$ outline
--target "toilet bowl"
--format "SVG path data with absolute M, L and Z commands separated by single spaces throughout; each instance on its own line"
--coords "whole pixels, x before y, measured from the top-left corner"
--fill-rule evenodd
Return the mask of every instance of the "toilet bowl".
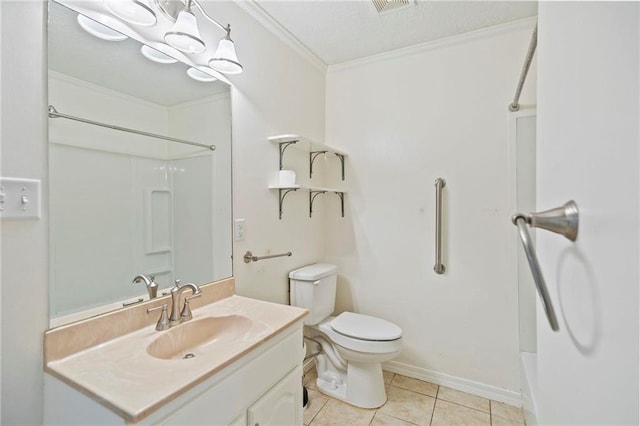
M 402 329 L 389 321 L 371 316 L 349 312 L 344 312 L 336 317 L 330 316 L 334 309 L 337 267 L 329 264 L 315 264 L 290 272 L 291 292 L 291 305 L 309 308 L 309 314 L 305 320 L 305 336 L 319 346 L 320 352 L 315 358 L 318 376 L 317 387 L 323 393 L 361 408 L 378 408 L 386 402 L 386 393 L 383 380 L 381 363 L 390 360 L 400 353 L 402 345 Z

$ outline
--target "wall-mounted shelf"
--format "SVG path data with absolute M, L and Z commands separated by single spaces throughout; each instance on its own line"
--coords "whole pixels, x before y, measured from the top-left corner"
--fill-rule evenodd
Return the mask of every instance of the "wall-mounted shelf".
M 312 217 L 313 209 L 313 204 L 317 196 L 321 194 L 334 193 L 340 198 L 341 206 L 341 216 L 344 217 L 344 196 L 346 191 L 338 189 L 322 187 L 317 187 L 304 185 L 282 186 L 272 185 L 268 188 L 274 190 L 279 190 L 279 219 L 282 219 L 284 198 L 292 191 L 303 190 L 308 191 L 309 195 L 309 217 Z
M 290 147 L 308 152 L 309 154 L 309 178 L 313 177 L 313 165 L 316 158 L 320 155 L 324 154 L 328 156 L 334 156 L 340 160 L 341 166 L 341 174 L 342 180 L 345 180 L 345 158 L 348 154 L 343 151 L 332 147 L 295 134 L 284 134 L 273 136 L 268 138 L 269 141 L 279 146 L 280 157 L 279 158 L 279 169 L 283 170 L 283 160 L 285 151 Z
M 348 154 L 343 151 L 332 147 L 295 134 L 284 134 L 269 137 L 268 140 L 279 147 L 279 169 L 282 170 L 283 166 L 284 153 L 290 146 L 297 150 L 307 152 L 309 157 L 309 179 L 312 179 L 314 162 L 319 156 L 324 155 L 330 158 L 339 158 L 341 166 L 341 175 L 343 182 L 345 179 L 345 158 Z M 279 218 L 282 220 L 284 199 L 291 192 L 302 190 L 308 191 L 309 197 L 309 217 L 312 217 L 314 201 L 318 195 L 329 193 L 334 193 L 340 198 L 341 208 L 341 214 L 344 218 L 344 196 L 346 191 L 339 189 L 315 186 L 311 184 L 307 185 L 292 185 L 288 186 L 274 185 L 268 187 L 273 190 L 278 190 L 279 194 Z

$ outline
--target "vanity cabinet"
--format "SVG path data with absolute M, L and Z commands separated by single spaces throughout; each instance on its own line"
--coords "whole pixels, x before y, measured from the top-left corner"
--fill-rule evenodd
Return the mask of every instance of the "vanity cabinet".
M 299 415 L 302 411 L 302 395 L 300 378 L 302 374 L 302 370 L 299 366 L 266 393 L 248 409 L 248 425 L 253 426 L 278 425 L 300 425 Z
M 299 425 L 303 424 L 302 389 L 302 321 L 297 321 L 277 335 L 230 363 L 223 369 L 183 392 L 176 390 L 176 395 L 161 402 L 159 407 L 151 407 L 137 420 L 127 419 L 123 413 L 118 413 L 49 374 L 45 374 L 45 403 L 44 424 L 75 424 L 110 425 L 123 424 L 159 425 L 231 425 L 236 426 Z M 166 369 L 171 369 L 171 362 L 180 362 L 180 360 L 166 362 Z M 158 381 L 164 380 L 161 370 L 158 375 Z M 149 383 L 149 390 L 153 393 L 154 383 Z

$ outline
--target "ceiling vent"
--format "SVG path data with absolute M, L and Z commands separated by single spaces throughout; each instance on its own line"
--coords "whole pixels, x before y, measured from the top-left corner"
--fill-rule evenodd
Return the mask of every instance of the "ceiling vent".
M 378 13 L 384 13 L 399 10 L 406 7 L 410 6 L 413 0 L 372 0 L 373 3 Z

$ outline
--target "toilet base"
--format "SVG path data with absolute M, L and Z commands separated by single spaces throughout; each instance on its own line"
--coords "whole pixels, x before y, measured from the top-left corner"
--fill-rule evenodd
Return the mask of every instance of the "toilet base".
M 339 372 L 327 370 L 323 372 L 318 371 L 317 387 L 320 392 L 332 397 L 361 408 L 377 408 L 383 405 L 387 399 L 383 378 L 381 364 L 377 363 L 349 361 L 346 374 Z

